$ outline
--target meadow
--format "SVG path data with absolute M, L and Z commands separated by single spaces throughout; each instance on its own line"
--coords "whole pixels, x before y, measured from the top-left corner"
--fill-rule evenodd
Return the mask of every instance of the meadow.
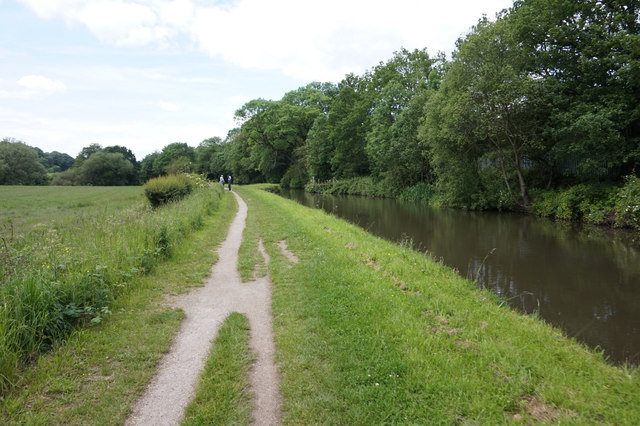
M 0 333 L 3 337 L 0 347 L 0 391 L 6 391 L 24 366 L 57 345 L 78 326 L 98 323 L 110 315 L 113 301 L 127 291 L 133 277 L 147 274 L 192 232 L 203 226 L 206 217 L 219 207 L 222 191 L 216 185 L 199 189 L 185 201 L 152 210 L 139 187 L 0 187 L 0 274 L 2 281 L 0 288 Z

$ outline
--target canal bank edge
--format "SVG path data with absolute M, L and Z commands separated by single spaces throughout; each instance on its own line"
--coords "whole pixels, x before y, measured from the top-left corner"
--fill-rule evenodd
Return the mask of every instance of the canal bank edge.
M 333 419 L 349 419 L 368 422 L 388 421 L 403 422 L 476 420 L 486 422 L 524 419 L 597 423 L 603 420 L 632 424 L 640 421 L 640 382 L 638 370 L 608 365 L 601 354 L 577 343 L 535 317 L 522 315 L 504 306 L 490 293 L 478 290 L 454 271 L 423 255 L 372 236 L 358 228 L 319 211 L 307 208 L 263 191 L 265 185 L 239 188 L 250 208 L 245 237 L 245 253 L 251 253 L 260 235 L 272 259 L 270 268 L 274 285 L 274 307 L 276 342 L 281 362 L 284 421 L 321 422 L 330 411 Z M 301 261 L 291 266 L 279 251 L 277 243 L 283 241 Z

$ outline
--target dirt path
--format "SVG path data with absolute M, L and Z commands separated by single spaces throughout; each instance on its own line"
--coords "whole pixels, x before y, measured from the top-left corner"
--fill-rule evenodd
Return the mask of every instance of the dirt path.
M 127 421 L 126 425 L 177 425 L 181 420 L 185 408 L 192 398 L 212 342 L 221 324 L 231 312 L 238 312 L 247 315 L 251 330 L 251 345 L 256 357 L 250 376 L 254 401 L 254 413 L 255 424 L 272 425 L 280 423 L 280 403 L 278 374 L 274 359 L 275 348 L 273 341 L 271 306 L 271 285 L 268 276 L 250 283 L 242 283 L 237 268 L 238 254 L 247 215 L 247 206 L 236 193 L 232 192 L 239 204 L 239 210 L 231 225 L 226 239 L 219 248 L 219 260 L 214 266 L 205 286 L 173 299 L 172 304 L 183 309 L 186 316 L 168 354 L 161 360 L 157 372 Z M 269 259 L 260 241 L 260 248 L 267 264 Z

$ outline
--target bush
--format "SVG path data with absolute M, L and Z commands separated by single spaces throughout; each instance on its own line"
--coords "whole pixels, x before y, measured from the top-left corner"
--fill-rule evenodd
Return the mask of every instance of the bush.
M 615 212 L 616 217 L 615 222 L 615 226 L 630 227 L 640 231 L 640 179 L 635 176 L 627 176 L 625 179 L 625 185 L 616 193 Z
M 432 204 L 435 197 L 435 191 L 433 187 L 425 182 L 420 182 L 420 183 L 404 189 L 398 197 L 400 200 L 407 201 L 419 202 L 427 204 Z
M 614 208 L 616 188 L 607 185 L 595 183 L 596 184 L 580 184 L 562 190 L 532 191 L 532 212 L 539 216 L 571 221 L 583 221 L 587 223 L 604 225 L 612 223 L 613 212 Z
M 305 191 L 313 193 L 333 194 L 344 195 L 357 195 L 373 197 L 393 197 L 392 190 L 385 186 L 384 180 L 376 182 L 372 177 L 358 177 L 343 180 L 332 180 L 325 182 L 314 182 L 308 183 L 305 187 Z
M 154 208 L 172 201 L 180 200 L 191 192 L 194 186 L 191 178 L 185 174 L 162 176 L 149 180 L 144 186 L 144 193 Z

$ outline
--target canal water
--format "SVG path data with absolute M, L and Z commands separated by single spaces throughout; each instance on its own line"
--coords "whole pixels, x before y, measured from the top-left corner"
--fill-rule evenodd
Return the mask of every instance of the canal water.
M 469 212 L 428 207 L 418 203 L 350 196 L 325 196 L 298 191 L 282 191 L 282 195 L 310 207 L 319 208 L 358 225 L 376 235 L 395 242 L 409 242 L 417 250 L 425 252 L 454 268 L 463 276 L 477 282 L 478 286 L 489 289 L 520 311 L 539 314 L 544 320 L 564 330 L 567 334 L 590 346 L 602 349 L 611 362 L 640 364 L 640 243 L 633 233 L 552 221 L 529 216 L 490 212 Z

